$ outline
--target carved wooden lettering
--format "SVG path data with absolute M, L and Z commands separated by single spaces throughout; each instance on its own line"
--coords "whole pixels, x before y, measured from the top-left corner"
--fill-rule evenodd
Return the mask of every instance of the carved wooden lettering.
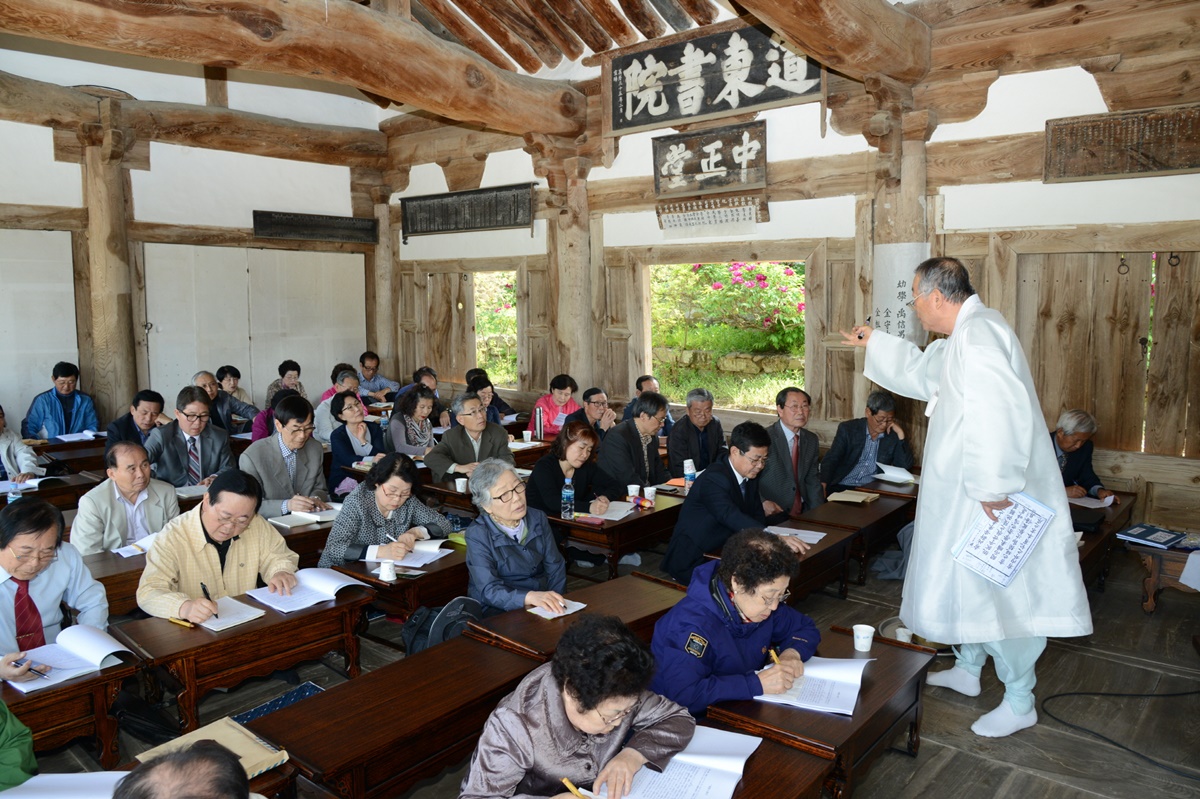
M 490 230 L 526 227 L 532 229 L 535 197 L 534 184 L 524 183 L 505 186 L 401 199 L 402 235 L 405 243 L 409 236 L 469 231 Z
M 256 238 L 286 239 L 374 244 L 378 243 L 377 221 L 374 217 L 368 218 L 334 216 L 253 210 L 253 230 Z
M 1200 172 L 1200 104 L 1160 109 L 1051 120 L 1047 121 L 1044 182 L 1051 183 Z
M 698 195 L 735 190 L 765 188 L 767 179 L 766 122 L 759 122 L 710 129 L 694 133 L 660 137 L 653 140 L 655 187 L 656 196 L 662 198 Z

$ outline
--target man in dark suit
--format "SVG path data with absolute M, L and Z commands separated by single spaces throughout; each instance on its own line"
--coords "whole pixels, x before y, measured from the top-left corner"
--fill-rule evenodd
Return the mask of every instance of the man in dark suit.
M 772 522 L 800 514 L 825 502 L 818 471 L 819 442 L 816 435 L 804 429 L 809 417 L 811 399 L 808 393 L 796 387 L 786 387 L 777 394 L 776 401 L 778 420 L 767 429 L 770 439 L 770 453 L 760 481 L 760 492 L 768 520 Z
M 197 386 L 186 386 L 177 395 L 175 415 L 176 420 L 154 430 L 147 440 L 145 447 L 155 471 L 156 478 L 180 487 L 210 484 L 217 473 L 235 465 L 226 432 L 209 424 L 210 410 L 208 394 Z
M 498 458 L 515 466 L 515 460 L 509 446 L 509 435 L 503 426 L 486 421 L 486 409 L 478 395 L 470 391 L 456 396 L 451 405 L 451 410 L 459 424 L 447 431 L 424 459 L 435 482 L 470 476 L 478 464 L 488 458 Z
M 714 398 L 709 390 L 697 387 L 689 392 L 686 399 L 686 414 L 677 422 L 668 435 L 668 470 L 672 478 L 684 477 L 684 460 L 691 459 L 698 474 L 712 464 L 724 448 L 724 435 L 721 423 L 712 413 Z
M 633 484 L 644 486 L 661 484 L 667 480 L 668 476 L 659 453 L 658 436 L 667 415 L 667 400 L 661 395 L 651 391 L 644 391 L 631 402 L 632 409 L 631 418 L 614 426 L 601 444 L 597 461 L 597 466 L 607 480 L 622 486 Z
M 644 393 L 649 392 L 660 394 L 660 385 L 658 380 L 651 375 L 640 375 L 635 382 L 635 395 L 626 405 L 623 412 L 622 421 L 628 421 L 634 418 L 634 401 Z M 664 419 L 663 435 L 669 435 L 675 423 L 668 411 Z
M 742 529 L 765 527 L 766 519 L 759 493 L 759 476 L 768 458 L 770 439 L 766 429 L 754 422 L 743 422 L 732 430 L 728 455 L 719 456 L 696 480 L 686 498 L 663 560 L 661 568 L 680 584 L 688 585 L 693 569 L 704 561 L 705 553 L 718 551 L 728 537 Z
M 868 483 L 879 471 L 876 464 L 886 464 L 909 469 L 915 461 L 904 430 L 895 420 L 895 400 L 889 392 L 877 390 L 868 395 L 865 417 L 846 421 L 839 424 L 833 443 L 820 465 L 820 480 L 827 494 Z
M 193 376 L 193 384 L 205 390 L 210 399 L 211 423 L 221 428 L 231 435 L 240 432 L 247 422 L 252 422 L 259 412 L 257 406 L 241 401 L 223 389 L 213 374 L 207 371 L 200 371 Z M 233 420 L 235 414 L 245 421 L 236 425 Z
M 615 412 L 610 409 L 608 399 L 603 389 L 596 387 L 590 387 L 582 395 L 583 403 L 582 407 L 567 416 L 563 426 L 573 421 L 581 421 L 591 425 L 602 443 L 607 434 L 616 424 Z
M 1057 428 L 1052 434 L 1052 440 L 1068 498 L 1090 497 L 1104 499 L 1112 495 L 1117 504 L 1121 499 L 1111 491 L 1104 488 L 1101 481 L 1094 471 L 1092 461 L 1094 447 L 1092 439 L 1098 428 L 1097 422 L 1091 414 L 1081 409 L 1074 409 L 1062 412 L 1057 423 Z
M 110 423 L 107 429 L 106 442 L 106 457 L 113 444 L 122 441 L 129 441 L 144 447 L 151 434 L 156 428 L 165 404 L 164 398 L 157 392 L 148 389 L 137 392 L 133 398 L 129 412 Z

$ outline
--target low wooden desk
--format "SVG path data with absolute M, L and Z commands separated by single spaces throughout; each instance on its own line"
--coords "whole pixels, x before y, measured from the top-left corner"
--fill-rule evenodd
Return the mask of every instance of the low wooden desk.
M 72 474 L 59 477 L 53 477 L 48 479 L 35 489 L 22 491 L 23 496 L 35 497 L 43 499 L 62 510 L 72 510 L 77 508 L 79 500 L 82 496 L 99 484 L 95 478 L 87 475 Z M 7 505 L 7 496 L 0 493 L 0 507 Z
M 586 550 L 600 553 L 606 556 L 609 568 L 608 580 L 618 577 L 618 563 L 622 556 L 670 536 L 679 517 L 684 498 L 658 492 L 655 507 L 648 509 L 636 509 L 619 521 L 604 521 L 599 524 L 591 524 L 578 520 L 564 520 L 553 516 L 549 517 L 551 524 L 566 529 L 569 543 Z
M 617 616 L 648 644 L 651 639 L 655 623 L 671 608 L 685 596 L 685 589 L 681 586 L 646 575 L 635 573 L 566 594 L 566 598 L 585 603 L 589 606 L 578 613 L 555 619 L 543 619 L 523 609 L 514 610 L 477 622 L 470 622 L 464 636 L 544 662 L 551 658 L 563 633 L 580 616 L 589 614 Z
M 1190 554 L 1190 550 L 1174 549 L 1164 549 L 1125 542 L 1129 550 L 1139 556 L 1148 575 L 1143 580 L 1142 608 L 1146 613 L 1153 613 L 1156 609 L 1158 595 L 1168 586 L 1184 592 L 1195 593 L 1195 589 L 1185 585 L 1178 580 Z
M 859 562 L 858 585 L 865 584 L 867 569 L 867 558 L 893 541 L 897 532 L 911 519 L 915 506 L 915 500 L 881 495 L 877 500 L 864 505 L 836 502 L 827 502 L 795 518 L 800 524 L 817 523 L 859 531 L 859 535 L 852 543 L 850 556 Z
M 359 675 L 359 643 L 355 632 L 362 609 L 373 599 L 374 591 L 352 586 L 339 592 L 337 598 L 286 615 L 263 606 L 244 594 L 238 600 L 265 610 L 264 616 L 216 634 L 200 627 L 188 629 L 159 618 L 140 619 L 109 626 L 109 632 L 145 660 L 148 666 L 164 668 L 181 686 L 177 696 L 181 726 L 186 733 L 198 727 L 197 705 L 200 698 L 214 688 L 236 686 L 249 677 L 266 675 L 276 670 L 290 668 L 301 661 L 320 658 L 333 649 L 344 653 L 346 672 L 351 679 Z
M 136 593 L 146 561 L 145 554 L 126 558 L 109 551 L 103 551 L 84 556 L 83 560 L 93 578 L 104 586 L 111 616 L 130 614 L 137 609 Z
M 1099 529 L 1094 532 L 1083 533 L 1083 544 L 1079 550 L 1080 565 L 1085 586 L 1095 582 L 1098 590 L 1104 591 L 1109 567 L 1110 552 L 1121 543 L 1115 534 L 1129 526 L 1137 495 L 1130 492 L 1115 492 L 1120 499 L 1120 503 L 1104 508 L 1105 518 Z
M 839 585 L 839 596 L 844 599 L 848 594 L 848 574 L 849 548 L 858 534 L 857 530 L 803 522 L 799 520 L 790 520 L 777 526 L 823 533 L 824 535 L 818 543 L 811 545 L 809 551 L 802 556 L 797 574 L 790 582 L 788 589 L 792 594 L 788 604 L 797 604 L 813 592 L 836 580 Z M 705 553 L 707 559 L 720 560 L 721 551 Z
M 249 786 L 251 794 L 258 794 L 269 799 L 296 799 L 297 793 L 296 777 L 299 771 L 290 761 L 277 766 L 250 779 Z M 131 771 L 139 765 L 140 761 L 134 760 L 117 766 L 118 771 Z
M 30 445 L 36 454 L 49 456 L 55 453 L 75 450 L 95 448 L 98 444 L 102 449 L 106 443 L 106 433 L 99 431 L 94 439 L 65 442 L 53 437 L 45 443 Z M 24 439 L 26 441 L 37 439 Z
M 747 761 L 742 778 L 731 799 L 819 799 L 824 784 L 834 765 L 832 761 L 770 740 L 763 740 Z
M 79 448 L 57 450 L 45 453 L 52 461 L 66 469 L 73 474 L 78 474 L 84 471 L 104 471 L 104 457 L 106 449 L 104 441 L 100 440 L 98 446 L 96 441 L 88 442 L 92 446 Z
M 906 499 L 917 499 L 920 483 L 899 484 L 877 479 L 855 488 L 855 490 L 865 491 L 885 496 Z
M 273 523 L 272 526 L 280 532 L 289 548 L 299 556 L 299 568 L 309 568 L 317 566 L 334 522 L 330 521 L 321 523 L 313 523 L 291 528 Z
M 530 469 L 545 455 L 549 453 L 552 442 L 548 441 L 535 442 L 534 441 L 532 446 L 512 451 L 516 466 L 520 468 Z M 517 443 L 520 443 L 520 438 L 518 434 Z
M 855 652 L 851 631 L 835 627 L 825 635 L 817 651 L 818 656 L 839 658 L 876 658 L 864 671 L 861 691 L 852 717 L 751 700 L 721 702 L 709 707 L 707 718 L 736 730 L 764 737 L 833 761 L 833 770 L 825 783 L 834 799 L 846 798 L 852 793 L 856 779 L 863 775 L 875 757 L 888 748 L 894 738 L 907 726 L 907 751 L 915 756 L 919 748 L 923 689 L 926 674 L 936 655 L 934 650 L 877 637 L 869 653 Z
M 453 480 L 439 482 L 432 482 L 420 486 L 417 490 L 422 498 L 431 498 L 436 501 L 438 505 L 456 511 L 467 511 L 473 514 L 478 512 L 472 502 L 470 491 L 464 492 L 457 491 Z
M 140 664 L 128 653 L 121 653 L 122 663 L 80 676 L 55 686 L 25 694 L 2 682 L 0 697 L 11 712 L 32 730 L 35 751 L 54 749 L 82 736 L 93 736 L 96 742 L 101 766 L 106 769 L 113 769 L 119 761 L 117 722 L 109 713 L 124 680 L 136 674 Z
M 460 636 L 250 722 L 247 726 L 256 734 L 289 752 L 291 760 L 309 780 L 328 786 L 335 795 L 349 799 L 398 797 L 418 780 L 437 775 L 446 767 L 462 760 L 473 748 L 491 711 L 538 663 L 534 660 Z
M 469 575 L 466 563 L 465 548 L 455 547 L 450 554 L 420 568 L 424 575 L 414 579 L 400 577 L 391 582 L 382 580 L 370 571 L 378 565 L 362 562 L 342 564 L 333 567 L 338 571 L 368 584 L 376 590 L 375 605 L 386 612 L 394 615 L 407 616 L 419 607 L 444 605 L 452 599 L 467 594 Z

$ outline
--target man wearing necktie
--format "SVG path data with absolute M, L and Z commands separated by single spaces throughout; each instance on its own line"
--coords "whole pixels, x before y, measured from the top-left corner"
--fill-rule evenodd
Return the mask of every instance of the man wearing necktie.
M 108 604 L 103 586 L 92 578 L 79 553 L 71 544 L 63 542 L 64 520 L 61 511 L 40 498 L 26 497 L 0 509 L 0 653 L 0 679 L 24 681 L 38 677 L 30 673 L 32 662 L 15 665 L 30 650 L 55 641 L 62 625 L 62 602 L 77 610 L 79 623 L 104 630 L 108 622 Z
M 778 420 L 768 430 L 770 437 L 770 453 L 760 481 L 764 508 L 768 521 L 774 523 L 818 506 L 825 502 L 818 471 L 819 442 L 816 435 L 804 429 L 809 419 L 811 399 L 808 393 L 797 387 L 786 387 L 777 394 L 776 405 Z
M 678 582 L 688 586 L 694 568 L 704 562 L 706 553 L 719 551 L 730 536 L 743 529 L 764 527 L 766 520 L 760 495 L 760 475 L 768 458 L 770 439 L 766 429 L 754 422 L 743 422 L 734 428 L 731 434 L 728 454 L 719 456 L 697 479 L 686 498 L 661 567 Z M 788 537 L 783 540 L 793 549 L 801 554 L 809 548 L 797 538 Z
M 235 465 L 226 431 L 210 424 L 210 400 L 205 390 L 196 386 L 187 386 L 178 393 L 176 404 L 175 421 L 155 429 L 147 440 L 145 447 L 155 472 L 155 477 L 178 487 L 209 485 L 216 474 Z

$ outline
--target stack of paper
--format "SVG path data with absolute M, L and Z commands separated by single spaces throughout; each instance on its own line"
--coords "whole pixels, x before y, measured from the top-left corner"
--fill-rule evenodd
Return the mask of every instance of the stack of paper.
M 166 743 L 137 755 L 138 760 L 144 763 L 171 752 L 188 747 L 200 740 L 214 740 L 237 755 L 248 777 L 252 778 L 289 760 L 288 753 L 266 742 L 229 717 L 225 717 Z
M 1055 511 L 1022 492 L 1009 496 L 1010 506 L 994 512 L 998 519 L 994 522 L 987 517 L 982 509 L 977 513 L 972 526 L 952 551 L 954 560 L 996 584 L 1005 587 L 1011 583 L 1055 516 Z
M 854 490 L 843 490 L 845 491 L 835 492 L 827 497 L 827 501 L 840 502 L 854 504 L 868 504 L 878 499 L 879 495 L 874 493 Z
M 311 523 L 321 523 L 333 521 L 342 507 L 342 503 L 329 503 L 330 507 L 328 510 L 318 511 L 292 511 L 291 515 L 306 519 Z
M 56 436 L 57 439 L 64 442 L 75 442 L 90 441 L 94 440 L 98 437 L 104 436 L 105 434 L 86 430 L 79 433 L 67 433 Z
M 826 712 L 852 715 L 860 692 L 863 670 L 872 659 L 834 659 L 815 656 L 806 662 L 803 675 L 794 682 L 791 689 L 784 693 L 757 696 L 757 700 Z

